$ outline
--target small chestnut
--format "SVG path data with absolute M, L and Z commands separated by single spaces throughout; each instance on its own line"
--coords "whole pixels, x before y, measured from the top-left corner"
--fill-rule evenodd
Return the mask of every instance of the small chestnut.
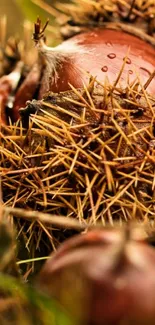
M 6 107 L 8 107 L 11 109 L 13 108 L 14 100 L 14 96 L 13 96 L 16 89 L 21 76 L 21 72 L 23 67 L 23 62 L 19 61 L 15 67 L 15 69 L 8 75 L 6 75 L 0 78 L 0 124 L 4 125 L 7 124 L 7 120 Z
M 34 65 L 29 73 L 17 91 L 14 102 L 13 109 L 13 119 L 14 121 L 18 120 L 20 116 L 19 113 L 19 109 L 25 107 L 26 103 L 28 100 L 32 100 L 34 98 L 38 88 L 39 88 L 39 83 L 41 75 L 41 67 L 39 64 L 39 63 L 34 64 Z
M 11 88 L 10 84 L 6 78 L 5 77 L 0 79 L 0 125 L 4 125 L 7 124 L 6 109 L 6 105 L 9 94 L 11 90 Z
M 151 325 L 155 324 L 155 253 L 154 249 L 142 240 L 135 238 L 132 234 L 132 229 L 128 232 L 113 230 L 96 230 L 74 237 L 62 244 L 56 253 L 52 254 L 50 258 L 46 261 L 40 273 L 37 285 L 50 296 L 55 298 L 73 315 L 78 318 L 79 324 L 96 325 L 119 325 L 117 324 Z

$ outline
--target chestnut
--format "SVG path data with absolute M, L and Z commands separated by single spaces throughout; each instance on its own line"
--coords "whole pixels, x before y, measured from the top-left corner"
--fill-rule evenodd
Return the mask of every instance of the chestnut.
M 41 99 L 45 92 L 49 90 L 55 92 L 65 91 L 70 89 L 70 84 L 77 88 L 83 87 L 83 83 L 88 84 L 90 75 L 94 76 L 99 82 L 105 83 L 105 79 L 106 77 L 110 85 L 114 85 L 119 74 L 122 68 L 122 71 L 117 86 L 124 89 L 136 80 L 151 94 L 155 94 L 155 78 L 153 78 L 147 86 L 147 82 L 154 70 L 155 66 L 154 62 L 155 54 L 155 50 L 152 45 L 137 37 L 125 32 L 116 30 L 99 28 L 95 28 L 90 31 L 82 33 L 73 37 L 54 48 L 47 47 L 41 39 L 38 43 L 38 49 L 40 54 L 44 59 L 46 63 L 46 67 L 41 84 L 39 95 Z
M 20 117 L 19 110 L 21 107 L 25 107 L 26 101 L 35 98 L 42 99 L 45 94 L 49 91 L 57 93 L 69 90 L 72 86 L 76 88 L 82 88 L 84 84 L 89 85 L 90 76 L 96 77 L 96 79 L 104 85 L 105 81 L 109 87 L 117 87 L 123 90 L 138 83 L 138 92 L 144 89 L 151 95 L 155 95 L 155 88 L 154 63 L 155 51 L 152 45 L 141 39 L 129 33 L 117 30 L 98 28 L 94 28 L 91 30 L 72 37 L 54 48 L 46 46 L 43 39 L 44 35 L 43 32 L 46 26 L 40 31 L 41 20 L 37 20 L 35 27 L 35 41 L 37 45 L 39 56 L 38 62 L 34 66 L 27 77 L 18 90 L 16 94 L 13 109 L 13 116 L 15 121 Z
M 11 91 L 11 87 L 7 79 L 5 77 L 0 80 L 0 125 L 4 125 L 7 124 L 6 107 L 7 100 L 10 92 Z
M 34 98 L 38 88 L 39 88 L 39 83 L 41 75 L 41 68 L 42 68 L 39 63 L 34 64 L 31 70 L 17 91 L 14 102 L 13 109 L 13 119 L 14 121 L 18 120 L 20 116 L 19 113 L 19 109 L 23 107 L 25 107 L 26 103 L 28 100 L 32 100 Z
M 155 249 L 142 240 L 138 239 L 133 236 L 133 230 L 126 231 L 116 230 L 102 230 L 93 230 L 84 234 L 75 236 L 61 245 L 57 252 L 52 254 L 50 258 L 45 263 L 39 275 L 37 285 L 50 296 L 55 298 L 74 316 L 78 319 L 79 324 L 98 325 L 111 325 L 130 324 L 134 325 L 155 324 Z
M 7 124 L 8 117 L 6 111 L 6 107 L 7 107 L 12 110 L 14 103 L 14 93 L 17 87 L 21 76 L 21 72 L 23 67 L 23 62 L 19 61 L 16 65 L 13 71 L 9 74 L 1 77 L 0 80 L 0 125 L 4 125 Z

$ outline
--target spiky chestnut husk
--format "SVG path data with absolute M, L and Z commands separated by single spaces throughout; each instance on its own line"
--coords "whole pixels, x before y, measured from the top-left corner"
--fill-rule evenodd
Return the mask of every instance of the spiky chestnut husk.
M 134 87 L 123 91 L 118 88 L 114 89 L 109 85 L 94 87 L 94 80 L 92 80 L 88 88 L 70 91 L 58 94 L 51 93 L 42 101 L 34 101 L 29 103 L 26 109 L 20 110 L 25 128 L 19 123 L 13 126 L 4 127 L 0 150 L 1 156 L 1 172 L 3 183 L 3 193 L 6 205 L 10 205 L 27 209 L 41 210 L 59 215 L 69 216 L 83 220 L 91 226 L 100 220 L 105 224 L 109 223 L 113 224 L 115 220 L 126 221 L 131 220 L 137 220 L 143 223 L 148 222 L 154 223 L 154 197 L 155 193 L 154 172 L 155 141 L 154 136 L 154 100 L 149 98 L 145 91 L 138 93 Z M 41 236 L 37 237 L 32 240 L 39 240 Z M 30 231 L 38 225 L 34 224 Z M 58 233 L 53 233 L 54 239 Z
M 48 116 L 47 112 L 39 121 L 33 118 L 33 124 L 24 124 L 28 130 L 24 130 L 21 124 L 3 128 L 1 152 L 4 184 L 3 188 L 6 203 L 27 208 L 34 208 L 66 215 L 76 216 L 80 219 L 85 218 L 92 223 L 99 219 L 112 222 L 116 219 L 127 220 L 131 218 L 137 218 L 144 221 L 152 218 L 154 211 L 154 171 L 153 167 L 154 161 L 154 100 L 141 86 L 137 89 L 137 83 L 131 84 L 127 83 L 119 88 L 120 73 L 113 84 L 100 85 L 103 93 L 95 98 L 92 85 L 84 90 L 61 94 L 52 95 L 52 110 Z M 110 29 L 118 29 L 127 32 L 131 35 L 135 35 L 154 46 L 154 38 L 146 33 L 148 25 L 144 12 L 151 8 L 151 0 L 142 8 L 138 10 L 136 1 L 136 10 L 129 6 L 130 12 L 128 16 L 129 26 L 118 23 L 122 16 L 119 3 L 115 1 L 115 6 L 110 9 L 101 2 L 92 1 L 91 8 L 95 5 L 98 9 L 90 16 L 87 2 L 87 20 L 78 24 L 81 31 L 88 31 L 88 28 L 99 26 Z M 132 28 L 130 20 L 132 11 L 136 15 L 134 24 L 145 21 L 143 30 Z M 22 103 L 20 95 L 20 104 L 15 100 L 17 107 L 25 105 L 25 93 L 30 85 L 25 79 L 25 85 L 20 93 L 24 95 Z M 28 106 L 28 111 L 46 107 L 50 105 L 39 102 Z M 152 81 L 154 74 L 145 85 L 146 90 Z M 57 99 L 60 106 L 64 106 L 66 112 L 57 107 Z M 69 96 L 69 101 L 77 101 L 72 104 L 65 100 L 65 96 Z M 43 70 L 43 78 L 49 78 L 49 73 L 45 75 Z M 94 113 L 94 106 L 100 110 Z M 39 87 L 40 77 L 38 73 L 38 89 Z M 113 103 L 113 98 L 116 94 L 117 99 Z M 51 179 L 59 181 L 53 184 Z M 17 108 L 17 115 L 13 114 L 16 120 L 18 114 Z M 126 8 L 126 3 L 123 3 L 123 8 Z M 45 55 L 45 48 L 43 44 L 43 51 Z M 32 88 L 31 97 L 34 97 Z M 39 19 L 37 25 L 40 29 Z M 46 60 L 40 65 L 42 67 Z M 17 166 L 20 160 L 20 167 Z M 153 36 L 153 27 L 151 32 Z M 35 87 L 35 96 L 37 96 Z
M 66 13 L 66 20 L 57 18 L 60 25 L 61 23 L 61 34 L 65 39 L 97 26 L 98 27 L 105 27 L 113 29 L 118 29 L 126 31 L 134 35 L 136 35 L 154 44 L 153 38 L 155 31 L 155 11 L 154 0 L 146 0 L 148 1 L 140 0 L 106 0 L 91 0 L 93 1 L 79 0 L 81 1 L 74 0 L 71 5 L 65 4 L 57 5 L 58 9 L 59 9 Z
M 52 297 L 54 297 L 73 315 L 77 317 L 79 324 L 104 325 L 118 325 L 122 324 L 129 325 L 153 325 L 155 321 L 155 279 L 154 275 L 155 269 L 155 254 L 154 249 L 150 247 L 145 243 L 132 237 L 132 231 L 123 232 L 119 231 L 94 230 L 85 234 L 74 237 L 62 244 L 58 250 L 47 260 L 40 273 L 37 283 L 38 287 Z

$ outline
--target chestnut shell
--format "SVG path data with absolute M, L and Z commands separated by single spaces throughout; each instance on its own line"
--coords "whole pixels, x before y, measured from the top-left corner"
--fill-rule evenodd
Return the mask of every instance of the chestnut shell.
M 44 53 L 50 63 L 50 54 L 51 56 L 51 65 L 53 58 L 51 54 L 55 53 L 55 67 L 52 71 L 54 72 L 49 72 L 49 63 L 45 72 L 40 91 L 40 99 L 47 90 L 55 92 L 65 91 L 69 89 L 71 84 L 76 88 L 83 87 L 83 83 L 88 84 L 90 76 L 91 75 L 97 78 L 100 82 L 104 83 L 106 76 L 111 85 L 115 82 L 126 57 L 126 62 L 120 77 L 117 87 L 121 87 L 125 88 L 129 83 L 131 86 L 134 81 L 139 82 L 144 86 L 147 81 L 154 70 L 155 66 L 154 62 L 155 54 L 155 50 L 152 45 L 149 44 L 137 37 L 122 31 L 106 29 L 94 29 L 92 31 L 79 34 L 62 43 L 51 51 Z M 147 87 L 147 91 L 151 94 L 155 94 L 155 77 Z M 47 83 L 47 79 L 48 71 L 49 75 L 48 84 Z
M 80 319 L 80 324 L 98 325 L 143 324 L 155 324 L 155 253 L 153 248 L 141 241 L 133 239 L 123 241 L 120 232 L 100 230 L 96 230 L 89 233 L 75 237 L 65 242 L 51 258 L 44 265 L 39 276 L 38 283 L 39 287 L 47 293 L 58 300 L 75 316 Z

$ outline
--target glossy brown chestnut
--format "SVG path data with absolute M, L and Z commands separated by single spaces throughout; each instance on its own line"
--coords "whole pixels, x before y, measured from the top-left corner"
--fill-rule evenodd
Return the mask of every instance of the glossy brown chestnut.
M 19 113 L 19 109 L 25 107 L 27 101 L 33 99 L 38 88 L 41 75 L 41 67 L 38 62 L 32 68 L 30 72 L 19 88 L 16 94 L 14 103 L 13 108 L 13 117 L 14 121 L 18 120 L 20 116 Z
M 23 67 L 23 62 L 19 61 L 16 65 L 14 69 L 11 73 L 0 78 L 0 120 L 1 124 L 7 124 L 8 121 L 8 117 L 6 111 L 6 106 L 7 106 L 12 109 L 13 108 L 14 98 L 14 92 L 15 92 L 19 82 L 21 76 L 21 72 Z
M 7 78 L 4 77 L 0 79 L 0 126 L 3 125 L 7 124 L 6 107 L 7 100 L 10 92 L 11 90 L 11 86 Z
M 137 37 L 121 31 L 106 29 L 94 29 L 93 31 L 82 33 L 73 37 L 54 48 L 50 48 L 46 46 L 40 46 L 39 50 L 41 54 L 45 59 L 47 65 L 40 90 L 40 99 L 47 90 L 55 92 L 65 91 L 70 88 L 69 84 L 72 84 L 76 88 L 83 87 L 83 83 L 88 84 L 90 75 L 95 76 L 98 80 L 104 84 L 106 76 L 107 77 L 111 86 L 115 81 L 126 59 L 126 62 L 119 80 L 117 86 L 124 88 L 136 80 L 144 86 L 155 68 L 155 49 L 149 44 Z M 146 90 L 151 94 L 155 94 L 155 78 L 152 79 Z
M 142 241 L 129 237 L 123 237 L 125 233 L 116 231 L 95 230 L 83 235 L 77 236 L 65 242 L 58 250 L 45 264 L 39 276 L 38 283 L 39 287 L 51 296 L 54 297 L 74 315 L 79 319 L 80 324 L 99 325 L 118 325 L 122 324 L 131 325 L 151 325 L 155 324 L 155 250 Z
M 36 90 L 40 88 L 38 96 L 41 100 L 46 92 L 51 91 L 58 93 L 70 89 L 70 84 L 77 88 L 83 87 L 84 84 L 88 85 L 91 75 L 97 78 L 97 80 L 103 83 L 109 83 L 111 86 L 115 83 L 123 65 L 122 72 L 116 87 L 125 88 L 135 82 L 140 83 L 139 90 L 141 89 L 141 85 L 145 86 L 147 82 L 154 70 L 155 66 L 154 62 L 155 52 L 153 46 L 134 36 L 121 31 L 105 29 L 94 29 L 93 31 L 81 34 L 73 37 L 54 48 L 47 47 L 42 40 L 38 42 L 38 49 L 42 60 L 41 60 L 34 66 L 29 74 L 16 93 L 13 109 L 13 115 L 15 122 L 19 117 L 19 108 L 25 107 L 26 101 L 34 98 Z M 155 78 L 154 77 L 145 89 L 152 95 L 155 94 Z M 43 75 L 40 82 L 42 70 L 43 68 Z M 44 63 L 47 68 L 44 69 Z M 43 61 L 43 67 L 41 63 Z

